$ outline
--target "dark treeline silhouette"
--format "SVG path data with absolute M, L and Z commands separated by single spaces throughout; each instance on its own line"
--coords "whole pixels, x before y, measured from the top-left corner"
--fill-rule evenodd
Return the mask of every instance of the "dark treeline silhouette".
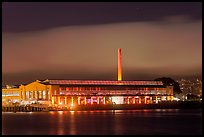
M 175 94 L 179 94 L 183 92 L 181 90 L 179 84 L 179 83 L 172 79 L 173 78 L 167 77 L 163 77 L 155 79 L 155 81 L 162 81 L 165 87 L 166 86 L 173 86 L 174 94 L 175 96 Z

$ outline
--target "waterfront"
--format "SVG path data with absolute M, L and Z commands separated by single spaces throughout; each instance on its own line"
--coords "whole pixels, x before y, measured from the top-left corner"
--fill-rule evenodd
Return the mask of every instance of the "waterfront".
M 126 135 L 130 134 L 135 135 L 202 135 L 202 109 L 139 109 L 137 110 L 102 110 L 80 111 L 61 111 L 39 112 L 19 112 L 15 113 L 11 112 L 2 112 L 2 134 L 5 135 L 61 135 L 65 134 L 68 135 Z

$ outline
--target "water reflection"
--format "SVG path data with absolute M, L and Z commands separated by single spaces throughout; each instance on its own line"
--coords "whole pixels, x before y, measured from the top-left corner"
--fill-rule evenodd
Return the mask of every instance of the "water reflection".
M 58 112 L 57 116 L 58 116 L 57 120 L 58 118 L 58 123 L 57 121 L 58 125 L 57 128 L 59 129 L 57 131 L 59 132 L 56 134 L 60 135 L 63 135 L 64 133 L 64 129 L 62 128 L 64 128 L 63 124 L 64 118 L 64 114 L 63 116 L 64 111 L 58 111 L 57 114 Z
M 70 118 L 70 129 L 66 129 L 69 130 L 70 130 L 70 134 L 73 135 L 77 134 L 76 133 L 76 128 L 75 123 L 76 125 L 75 116 L 75 112 L 74 111 L 70 111 L 70 115 L 71 113 Z
M 25 134 L 29 135 L 32 134 L 39 135 L 44 134 L 71 135 L 91 135 L 95 134 L 100 135 L 115 135 L 138 134 L 146 135 L 153 134 L 202 134 L 202 110 L 189 110 L 167 109 L 144 109 L 142 110 L 110 110 L 82 111 L 54 111 L 48 112 L 16 113 L 2 113 L 2 130 L 3 134 Z

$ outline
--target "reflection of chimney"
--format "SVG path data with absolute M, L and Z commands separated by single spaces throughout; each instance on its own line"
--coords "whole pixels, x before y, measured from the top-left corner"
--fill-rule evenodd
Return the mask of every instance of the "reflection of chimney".
M 118 50 L 118 81 L 122 81 L 122 53 L 120 52 L 122 52 L 120 47 Z

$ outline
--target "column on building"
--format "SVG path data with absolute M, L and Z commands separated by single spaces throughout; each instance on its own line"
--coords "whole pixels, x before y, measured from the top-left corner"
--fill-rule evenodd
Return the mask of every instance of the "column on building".
M 158 100 L 156 95 L 156 103 L 158 103 Z
M 162 94 L 161 99 L 162 102 L 164 100 L 164 96 Z
M 52 96 L 52 105 L 54 105 L 54 96 Z
M 28 97 L 28 91 L 26 91 L 26 98 L 25 98 L 27 101 Z
M 141 97 L 139 95 L 138 99 L 139 97 L 139 104 L 141 104 Z
M 74 103 L 74 99 L 75 98 L 71 97 L 71 105 L 75 104 Z
M 32 98 L 31 97 L 31 91 L 28 91 L 28 99 Z
M 91 95 L 91 104 L 93 104 L 93 99 Z
M 150 103 L 152 103 L 152 97 L 150 95 Z
M 32 99 L 35 99 L 35 93 L 36 92 L 32 91 Z
M 147 103 L 146 100 L 147 97 L 146 96 L 144 97 L 145 101 L 144 103 L 146 104 Z
M 60 105 L 61 104 L 60 97 L 59 95 L 57 99 L 58 105 Z
M 133 98 L 133 104 L 135 104 L 135 100 L 136 100 L 134 96 L 133 96 L 132 100 Z
M 67 105 L 67 97 L 65 96 L 64 104 Z
M 97 104 L 100 104 L 100 100 L 98 95 L 97 98 Z
M 86 95 L 84 98 L 85 106 L 87 104 L 86 99 Z
M 103 104 L 106 104 L 105 95 L 103 98 Z
M 80 95 L 78 98 L 78 105 L 80 105 Z
M 38 101 L 39 98 L 39 94 L 38 91 L 34 91 L 35 93 L 35 97 Z
M 46 90 L 46 95 L 45 99 L 48 100 L 49 100 L 48 97 L 48 90 Z
M 130 101 L 128 96 L 127 99 L 127 104 L 130 104 Z

